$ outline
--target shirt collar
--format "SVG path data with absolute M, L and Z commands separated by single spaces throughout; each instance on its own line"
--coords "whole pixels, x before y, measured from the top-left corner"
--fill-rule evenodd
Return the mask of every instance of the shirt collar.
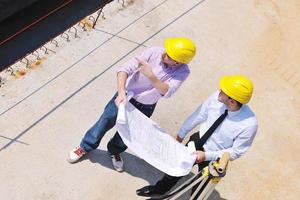
M 240 113 L 241 113 L 245 106 L 242 105 L 242 106 L 239 110 L 235 111 L 228 111 L 228 116 L 232 117 L 236 116 Z

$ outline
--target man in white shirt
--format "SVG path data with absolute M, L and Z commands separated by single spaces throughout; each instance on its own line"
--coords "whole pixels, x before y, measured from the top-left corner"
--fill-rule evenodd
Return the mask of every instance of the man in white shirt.
M 251 145 L 256 134 L 258 125 L 256 117 L 248 105 L 244 105 L 250 101 L 253 90 L 253 84 L 247 77 L 236 75 L 234 76 L 224 76 L 220 81 L 220 90 L 214 93 L 187 118 L 183 124 L 176 138 L 180 143 L 188 133 L 199 124 L 201 124 L 199 131 L 195 133 L 191 136 L 189 141 L 195 141 L 197 152 L 196 150 L 197 157 L 196 162 L 200 170 L 209 164 L 210 161 L 216 160 L 225 152 L 230 152 L 230 160 L 235 160 L 245 153 Z M 154 185 L 149 185 L 137 190 L 137 194 L 141 196 L 149 196 L 163 194 L 172 188 L 181 177 L 174 177 L 166 175 Z M 206 132 L 212 132 L 209 134 Z

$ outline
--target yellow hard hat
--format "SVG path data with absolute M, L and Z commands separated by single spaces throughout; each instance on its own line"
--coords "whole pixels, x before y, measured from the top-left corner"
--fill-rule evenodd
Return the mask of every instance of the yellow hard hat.
M 169 38 L 165 40 L 165 48 L 167 55 L 177 62 L 186 64 L 190 62 L 194 56 L 196 52 L 196 47 L 193 41 L 187 38 Z
M 251 98 L 253 91 L 253 85 L 252 83 L 247 77 L 239 75 L 235 75 L 233 76 L 225 76 L 221 78 L 220 83 L 220 87 L 223 92 L 228 96 L 237 101 L 243 104 L 245 104 L 249 102 Z

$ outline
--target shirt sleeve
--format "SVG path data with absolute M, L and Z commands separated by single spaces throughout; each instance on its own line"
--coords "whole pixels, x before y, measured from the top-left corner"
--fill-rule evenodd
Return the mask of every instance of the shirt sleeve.
M 208 108 L 210 101 L 210 99 L 208 99 L 196 109 L 184 122 L 180 129 L 178 134 L 180 138 L 184 138 L 190 131 L 198 125 L 203 122 L 207 119 L 207 114 Z
M 121 71 L 125 72 L 130 76 L 138 70 L 138 63 L 135 57 L 139 58 L 140 60 L 144 60 L 148 62 L 151 56 L 155 50 L 155 48 L 153 47 L 149 47 L 151 48 L 148 48 L 139 54 L 130 59 L 129 61 L 123 64 L 117 69 L 117 73 Z
M 221 157 L 224 152 L 228 152 L 230 155 L 230 159 L 231 161 L 236 159 L 245 154 L 248 149 L 249 149 L 253 141 L 257 131 L 258 126 L 256 125 L 248 128 L 244 131 L 235 139 L 232 147 L 230 148 L 218 151 L 211 151 L 205 152 L 206 161 L 209 161 L 216 160 L 220 157 Z
M 167 92 L 164 95 L 165 98 L 168 98 L 172 96 L 178 89 L 181 85 L 187 78 L 188 77 L 190 72 L 187 70 L 188 71 L 183 71 L 179 76 L 178 74 L 178 78 L 174 77 L 172 78 L 167 82 L 166 83 L 169 87 Z

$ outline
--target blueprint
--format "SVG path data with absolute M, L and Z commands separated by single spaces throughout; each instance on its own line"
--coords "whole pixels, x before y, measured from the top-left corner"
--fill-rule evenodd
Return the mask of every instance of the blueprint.
M 116 126 L 119 133 L 123 141 L 128 147 L 132 151 L 138 156 L 156 168 L 172 176 L 183 176 L 188 174 L 196 160 L 196 156 L 191 154 L 187 147 L 177 141 L 170 135 L 163 130 L 159 125 L 135 108 L 132 104 L 128 102 L 125 107 L 122 102 L 119 106 L 119 111 Z

